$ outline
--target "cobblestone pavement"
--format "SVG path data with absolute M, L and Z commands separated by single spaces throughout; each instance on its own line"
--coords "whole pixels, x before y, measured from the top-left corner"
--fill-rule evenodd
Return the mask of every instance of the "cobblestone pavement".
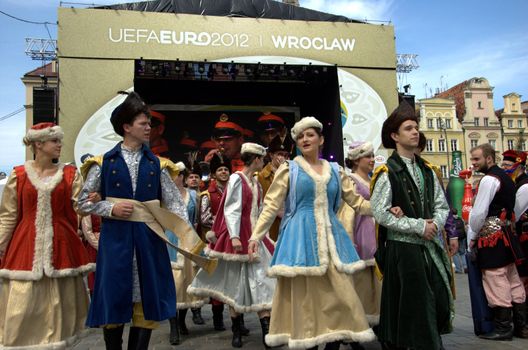
M 456 316 L 454 322 L 454 332 L 443 337 L 444 346 L 448 350 L 501 350 L 528 349 L 528 340 L 514 338 L 513 341 L 502 342 L 481 340 L 473 334 L 473 328 L 467 278 L 465 274 L 456 274 L 457 293 L 456 308 Z M 233 349 L 230 344 L 231 339 L 230 322 L 227 310 L 223 314 L 228 330 L 221 332 L 214 331 L 212 325 L 212 315 L 210 306 L 206 304 L 201 311 L 207 324 L 200 326 L 194 325 L 191 320 L 192 315 L 189 311 L 187 318 L 187 324 L 190 331 L 189 335 L 183 338 L 182 344 L 173 347 L 168 343 L 169 329 L 168 322 L 162 323 L 160 327 L 153 332 L 150 344 L 150 349 L 157 350 L 203 350 L 207 349 L 222 350 Z M 250 336 L 243 338 L 244 344 L 243 349 L 263 349 L 260 325 L 256 314 L 245 314 L 246 325 L 251 331 Z M 88 335 L 75 344 L 72 349 L 79 350 L 104 350 L 104 343 L 101 330 L 90 330 Z M 378 343 L 373 342 L 364 345 L 367 350 L 382 350 Z M 124 348 L 126 348 L 127 330 L 125 330 L 124 340 Z M 349 346 L 342 345 L 340 350 L 350 349 Z M 287 349 L 286 346 L 280 349 Z

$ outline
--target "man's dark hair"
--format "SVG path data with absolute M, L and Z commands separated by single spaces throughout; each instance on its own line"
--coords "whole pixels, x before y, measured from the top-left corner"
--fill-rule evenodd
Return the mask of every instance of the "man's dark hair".
M 115 132 L 120 136 L 124 136 L 123 124 L 132 124 L 136 118 L 142 113 L 149 117 L 150 117 L 149 108 L 141 98 L 136 92 L 125 92 L 121 91 L 118 93 L 128 95 L 123 103 L 116 107 L 112 113 L 110 120 Z
M 250 153 L 244 153 L 242 154 L 241 155 L 241 159 L 243 162 L 245 166 L 249 166 L 256 158 L 262 158 L 262 156 L 256 154 Z
M 391 134 L 394 133 L 398 133 L 400 127 L 402 123 L 408 120 L 412 120 L 418 123 L 418 119 L 414 110 L 408 102 L 402 101 L 399 105 L 384 122 L 382 128 L 382 143 L 385 148 L 389 148 L 396 149 L 396 142 L 392 139 Z

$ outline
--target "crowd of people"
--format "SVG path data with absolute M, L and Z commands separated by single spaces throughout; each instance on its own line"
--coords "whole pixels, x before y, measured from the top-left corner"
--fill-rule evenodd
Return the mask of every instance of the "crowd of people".
M 426 145 L 414 110 L 404 102 L 384 121 L 381 135 L 384 148 L 394 150 L 385 164 L 374 169 L 374 148 L 370 142 L 354 142 L 349 146 L 344 167 L 319 157 L 325 140 L 323 123 L 313 117 L 300 118 L 289 130 L 281 117 L 267 112 L 259 118 L 260 143 L 246 141 L 247 131 L 223 113 L 200 157 L 197 142 L 187 137 L 179 142 L 189 149 L 181 159 L 168 160 L 168 143 L 162 138 L 166 116 L 150 109 L 134 91 L 112 113 L 110 120 L 115 132 L 124 139 L 103 155 L 83 157 L 80 168 L 58 162 L 64 131 L 52 122 L 33 125 L 23 139 L 35 157 L 12 171 L 5 186 L 0 207 L 0 341 L 4 348 L 60 348 L 73 344 L 87 327 L 101 327 L 106 349 L 122 349 L 124 326 L 130 324 L 128 349 L 148 349 L 152 331 L 167 319 L 170 325 L 169 344 L 179 345 L 189 333 L 186 323 L 187 309 L 191 309 L 194 324 L 204 324 L 200 308 L 211 304 L 214 331 L 225 331 L 224 310 L 226 305 L 231 319 L 232 347 L 241 348 L 250 330 L 244 324 L 244 313 L 256 312 L 261 324 L 262 343 L 265 348 L 284 346 L 294 349 L 339 349 L 342 344 L 361 350 L 363 343 L 378 340 L 384 349 L 444 349 L 441 336 L 450 332 L 455 314 L 453 299 L 453 260 L 459 272 L 468 271 L 476 334 L 487 340 L 510 340 L 514 337 L 528 338 L 526 319 L 526 291 L 528 287 L 528 176 L 525 168 L 526 154 L 510 150 L 503 154 L 502 168 L 496 165 L 496 152 L 486 143 L 470 150 L 473 170 L 483 174 L 468 222 L 464 222 L 449 205 L 436 167 L 420 156 L 420 145 Z

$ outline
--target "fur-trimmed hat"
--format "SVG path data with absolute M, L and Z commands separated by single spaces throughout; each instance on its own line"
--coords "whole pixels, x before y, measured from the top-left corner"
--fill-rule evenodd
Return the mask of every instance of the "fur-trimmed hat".
M 23 139 L 23 143 L 27 146 L 31 145 L 34 142 L 43 142 L 54 139 L 58 139 L 62 140 L 64 134 L 61 127 L 51 122 L 44 122 L 33 125 L 30 129 L 27 130 L 26 134 Z
M 212 158 L 209 165 L 211 174 L 213 174 L 221 167 L 227 167 L 231 173 L 231 162 L 225 157 L 224 157 L 217 153 L 215 153 Z
M 374 151 L 372 143 L 368 142 L 360 141 L 361 142 L 353 141 L 349 147 L 347 154 L 347 159 L 354 161 L 374 153 Z
M 128 95 L 124 101 L 118 106 L 114 109 L 111 115 L 110 120 L 115 132 L 120 136 L 124 136 L 124 132 L 123 125 L 132 123 L 135 117 L 136 117 L 142 113 L 150 117 L 150 112 L 148 107 L 138 94 L 134 92 L 126 92 L 120 91 L 119 93 Z
M 290 154 L 292 153 L 293 147 L 294 145 L 290 138 L 286 137 L 285 137 L 283 141 L 280 136 L 281 135 L 276 135 L 271 141 L 268 146 L 267 151 L 270 153 L 282 151 L 288 152 Z
M 399 105 L 384 122 L 382 128 L 382 143 L 385 148 L 396 149 L 396 142 L 392 139 L 391 134 L 393 133 L 397 133 L 402 123 L 408 120 L 412 120 L 418 123 L 418 119 L 416 115 L 415 111 L 409 103 L 403 100 Z
M 318 121 L 315 117 L 311 116 L 308 116 L 303 118 L 296 123 L 294 125 L 291 130 L 291 135 L 294 140 L 297 140 L 297 136 L 299 135 L 305 130 L 309 128 L 319 129 L 322 133 L 323 127 L 322 123 Z
M 261 145 L 254 143 L 248 142 L 243 144 L 242 145 L 241 150 L 241 154 L 245 154 L 247 153 L 254 154 L 260 156 L 265 156 L 266 154 L 266 148 Z

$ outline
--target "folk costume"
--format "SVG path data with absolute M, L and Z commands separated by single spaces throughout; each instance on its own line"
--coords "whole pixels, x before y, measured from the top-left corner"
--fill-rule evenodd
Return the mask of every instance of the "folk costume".
M 384 165 L 377 168 L 371 182 L 371 203 L 378 230 L 378 248 L 375 255 L 377 265 L 383 274 L 380 319 L 378 337 L 381 342 L 393 347 L 440 350 L 441 346 L 441 339 L 440 335 L 451 332 L 454 313 L 453 299 L 450 287 L 451 275 L 451 265 L 438 234 L 431 240 L 424 239 L 426 220 L 432 220 L 439 231 L 443 229 L 449 210 L 442 187 L 430 164 L 426 163 L 418 155 L 413 155 L 413 159 L 402 157 L 395 150 Z M 392 137 L 393 133 L 398 133 L 401 125 L 408 120 L 417 122 L 414 109 L 407 103 L 403 102 L 387 119 L 382 126 L 382 141 L 385 148 L 397 149 L 398 145 Z M 402 209 L 404 216 L 399 219 L 389 214 L 390 208 L 397 206 Z
M 379 321 L 381 294 L 381 282 L 376 274 L 374 254 L 377 246 L 376 237 L 375 221 L 373 217 L 358 214 L 347 204 L 343 202 L 339 210 L 337 215 L 353 242 L 359 256 L 361 260 L 365 261 L 365 269 L 359 271 L 352 275 L 356 291 L 361 301 L 370 325 L 377 325 Z M 349 149 L 347 156 L 347 160 L 354 161 L 373 153 L 373 145 L 369 142 L 359 142 L 352 145 Z M 366 201 L 370 201 L 370 183 L 366 181 L 360 176 L 354 173 L 348 175 L 355 191 L 363 197 Z
M 75 167 L 59 163 L 55 174 L 48 177 L 39 177 L 33 166 L 34 161 L 28 161 L 23 165 L 15 167 L 8 180 L 4 189 L 0 211 L 0 275 L 2 279 L 0 295 L 0 343 L 3 348 L 27 348 L 50 349 L 64 348 L 72 343 L 83 330 L 89 301 L 82 275 L 96 268 L 90 261 L 81 240 L 77 234 L 78 220 L 76 212 L 77 200 L 82 184 Z M 62 129 L 51 123 L 41 123 L 32 127 L 26 135 L 27 145 L 35 141 L 43 142 L 55 138 L 62 139 Z
M 515 197 L 515 185 L 509 176 L 501 169 L 496 164 L 485 171 L 485 175 L 481 180 L 469 220 L 470 232 L 468 236 L 471 240 L 476 240 L 477 260 L 482 272 L 482 281 L 487 301 L 492 310 L 495 330 L 479 337 L 494 340 L 512 339 L 513 334 L 522 337 L 528 337 L 528 332 L 525 328 L 525 312 L 524 305 L 526 298 L 524 287 L 517 272 L 516 263 L 520 264 L 523 257 L 516 237 L 512 229 L 512 218 L 515 203 L 510 200 Z M 512 328 L 512 309 L 514 314 Z
M 282 220 L 279 236 L 268 274 L 277 278 L 277 286 L 273 297 L 272 314 L 269 334 L 265 337 L 268 346 L 287 345 L 291 348 L 309 348 L 326 343 L 334 343 L 340 340 L 366 342 L 374 340 L 375 336 L 370 328 L 350 275 L 365 267 L 365 262 L 360 260 L 351 240 L 336 215 L 342 197 L 353 208 L 366 215 L 370 213 L 370 205 L 353 190 L 351 182 L 336 164 L 322 160 L 322 174 L 318 174 L 302 156 L 282 164 L 277 171 L 273 182 L 265 198 L 264 207 L 250 240 L 262 241 L 285 200 L 285 214 Z M 298 133 L 312 127 L 322 130 L 322 124 L 312 117 L 305 117 L 295 124 L 291 131 L 294 141 Z
M 81 211 L 101 216 L 103 222 L 100 236 L 94 292 L 86 324 L 90 327 L 103 327 L 106 345 L 112 347 L 122 343 L 123 324 L 132 321 L 132 325 L 129 335 L 129 346 L 148 346 L 151 330 L 157 327 L 157 322 L 176 316 L 176 296 L 170 262 L 165 242 L 159 237 L 144 222 L 130 221 L 111 216 L 115 200 L 135 200 L 141 202 L 159 199 L 163 207 L 183 218 L 187 217 L 181 196 L 172 179 L 169 171 L 176 171 L 173 163 L 165 159 L 156 157 L 146 145 L 142 145 L 137 149 L 128 149 L 121 142 L 101 157 L 93 157 L 86 162 L 81 169 L 85 182 L 79 201 Z M 123 103 L 112 112 L 111 121 L 115 131 L 126 138 L 123 129 L 124 123 L 133 123 L 134 118 L 141 114 L 148 115 L 148 109 L 137 94 L 131 92 Z M 103 200 L 96 203 L 89 201 L 88 194 L 92 192 L 98 192 Z
M 213 274 L 209 275 L 203 270 L 199 271 L 188 291 L 193 294 L 212 297 L 230 306 L 238 313 L 255 312 L 271 309 L 271 301 L 276 282 L 266 276 L 266 271 L 273 253 L 273 244 L 269 239 L 265 239 L 259 259 L 255 262 L 249 262 L 248 249 L 248 242 L 261 209 L 262 203 L 262 191 L 256 177 L 248 178 L 241 172 L 237 172 L 231 175 L 220 204 L 222 209 L 217 212 L 212 229 L 207 235 L 215 234 L 216 239 L 215 243 L 210 243 L 205 251 L 208 256 L 219 259 L 218 267 Z M 239 238 L 242 244 L 242 251 L 238 253 L 234 251 L 231 242 L 231 238 Z
M 209 183 L 208 189 L 200 193 L 199 208 L 199 227 L 202 229 L 200 233 L 205 241 L 205 235 L 212 227 L 216 216 L 219 210 L 224 191 L 224 186 L 222 186 L 216 181 L 214 180 Z M 214 329 L 218 331 L 224 331 L 225 327 L 223 319 L 224 303 L 211 297 L 211 301 L 213 316 L 213 321 Z M 211 174 L 215 174 L 220 167 L 224 167 L 228 168 L 230 173 L 230 162 L 227 158 L 214 154 L 210 162 L 210 168 Z M 243 335 L 248 335 L 249 333 L 244 324 Z
M 248 331 L 243 324 L 242 312 L 258 312 L 262 329 L 263 339 L 269 328 L 269 316 L 265 313 L 271 309 L 271 303 L 275 286 L 275 281 L 266 275 L 274 248 L 272 241 L 267 238 L 261 243 L 261 252 L 259 257 L 251 262 L 248 253 L 249 239 L 262 208 L 262 190 L 256 176 L 249 177 L 242 171 L 237 171 L 230 177 L 213 224 L 212 230 L 205 235 L 211 243 L 205 251 L 207 255 L 219 259 L 218 266 L 214 273 L 209 275 L 203 270 L 199 271 L 188 292 L 201 296 L 208 296 L 229 305 L 235 313 L 232 317 L 233 347 L 242 347 L 242 334 L 247 335 Z M 243 157 L 247 154 L 263 158 L 266 153 L 265 148 L 260 145 L 252 143 L 243 143 L 241 153 Z M 232 239 L 238 239 L 241 244 L 241 250 L 236 251 L 232 243 Z M 258 160 L 253 158 L 251 165 Z

